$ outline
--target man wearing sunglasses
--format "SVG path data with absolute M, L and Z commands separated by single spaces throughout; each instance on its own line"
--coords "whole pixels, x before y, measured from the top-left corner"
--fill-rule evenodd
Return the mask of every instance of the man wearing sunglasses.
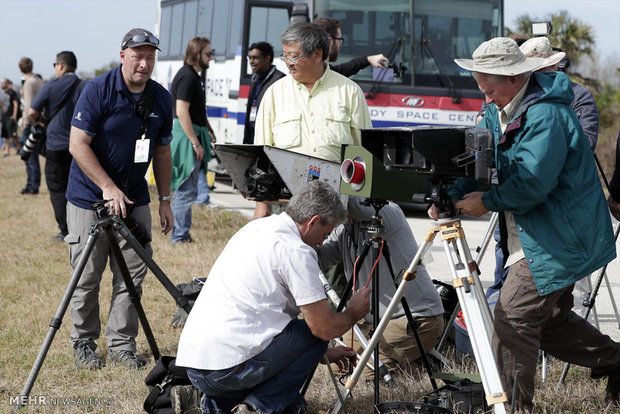
M 188 43 L 184 60 L 184 66 L 178 71 L 173 80 L 171 90 L 174 114 L 173 129 L 173 140 L 171 144 L 172 160 L 173 158 L 172 188 L 175 192 L 172 204 L 172 210 L 174 214 L 174 224 L 170 240 L 172 244 L 194 241 L 190 236 L 191 218 L 191 208 L 198 194 L 198 186 L 200 175 L 205 176 L 207 169 L 207 165 L 211 157 L 210 149 L 212 137 L 209 132 L 206 110 L 205 88 L 200 73 L 208 67 L 213 54 L 211 49 L 210 40 L 204 37 L 193 37 Z
M 255 144 L 270 145 L 318 158 L 340 163 L 342 144 L 361 145 L 360 128 L 372 128 L 371 119 L 363 92 L 356 83 L 330 69 L 326 62 L 329 50 L 329 37 L 326 31 L 317 25 L 310 23 L 291 24 L 281 35 L 283 50 L 281 58 L 286 64 L 291 74 L 276 82 L 266 91 L 257 114 L 255 137 Z M 258 201 L 254 217 L 259 218 L 270 214 L 269 205 Z
M 87 83 L 78 100 L 73 114 L 68 149 L 74 158 L 71 166 L 67 191 L 67 221 L 69 233 L 64 240 L 70 244 L 71 265 L 75 268 L 83 254 L 89 231 L 96 219 L 93 203 L 106 199 L 109 213 L 124 218 L 130 217 L 146 232 L 144 247 L 151 254 L 150 238 L 151 220 L 149 205 L 150 199 L 145 175 L 151 159 L 160 202 L 159 206 L 160 224 L 164 235 L 171 231 L 173 220 L 170 204 L 171 157 L 170 152 L 172 113 L 170 93 L 150 78 L 154 66 L 159 40 L 146 29 L 132 29 L 123 37 L 120 54 L 121 65 Z M 100 329 L 98 292 L 102 276 L 109 258 L 113 279 L 113 288 L 106 333 L 108 352 L 107 361 L 133 369 L 142 368 L 146 361 L 136 355 L 135 337 L 138 333 L 138 317 L 134 306 L 131 302 L 117 262 L 111 253 L 105 238 L 100 236 L 92 249 L 71 300 L 71 317 L 74 325 L 71 337 L 77 367 L 81 369 L 99 370 L 104 362 L 95 351 Z M 136 289 L 141 294 L 141 285 L 147 270 L 143 261 L 123 238 L 119 244 Z

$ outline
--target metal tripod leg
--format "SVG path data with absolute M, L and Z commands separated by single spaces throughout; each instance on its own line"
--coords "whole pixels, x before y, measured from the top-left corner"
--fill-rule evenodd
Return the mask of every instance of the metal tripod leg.
M 499 213 L 493 212 L 485 235 L 480 245 L 476 250 L 477 254 L 475 262 L 480 264 L 485 253 L 492 238 L 499 219 Z M 436 348 L 439 352 L 442 350 L 446 343 L 450 327 L 452 327 L 458 313 L 461 309 L 459 303 L 457 303 L 453 312 L 452 313 L 449 321 L 444 328 L 444 330 Z M 480 283 L 479 286 L 483 286 Z
M 491 339 L 493 331 L 493 322 L 488 305 L 480 284 L 477 266 L 471 256 L 460 221 L 456 219 L 439 220 L 439 226 L 442 240 L 453 278 L 453 284 L 457 292 L 465 321 L 468 327 L 469 337 L 480 374 L 488 405 L 493 407 L 496 414 L 505 412 L 504 404 L 507 400 L 507 395 L 504 391 L 491 347 Z M 456 247 L 458 263 L 454 261 L 450 247 Z
M 603 279 L 606 278 L 606 271 L 608 264 L 600 269 L 593 289 L 590 295 L 587 306 L 587 310 L 583 318 L 587 320 L 590 311 L 593 307 L 595 303 L 596 297 L 601 284 Z M 561 387 L 566 377 L 571 365 L 570 363 L 566 363 L 564 367 L 563 371 L 557 385 L 557 390 Z M 618 223 L 615 228 L 614 233 L 615 241 L 617 242 L 620 231 L 620 223 Z M 615 309 L 615 302 L 614 304 L 614 311 Z M 609 283 L 607 284 L 609 289 Z
M 340 298 L 336 292 L 333 289 L 322 272 L 319 272 L 319 276 L 325 292 L 332 302 L 336 307 L 340 307 Z M 390 386 L 394 383 L 391 375 L 381 360 L 379 360 L 379 374 L 383 379 L 386 385 Z M 364 334 L 357 324 L 352 327 L 354 334 L 364 349 L 368 348 L 368 342 Z M 367 366 L 374 370 L 374 364 L 368 363 Z M 344 342 L 336 340 L 339 344 L 346 345 Z
M 117 240 L 113 229 L 110 226 L 103 228 L 111 251 L 115 258 L 122 277 L 127 289 L 129 298 L 135 309 L 153 355 L 155 361 L 159 360 L 160 356 L 159 350 L 157 345 L 149 323 L 141 303 L 141 298 L 137 291 Z
M 403 276 L 403 279 L 396 290 L 394 295 L 376 329 L 369 341 L 368 346 L 361 356 L 357 366 L 347 381 L 343 394 L 343 402 L 350 395 L 351 391 L 358 381 L 363 371 L 365 365 L 368 361 L 373 350 L 378 346 L 380 338 L 385 330 L 402 297 L 404 296 L 406 284 L 415 277 L 415 271 L 423 256 L 430 247 L 436 232 L 434 228 L 425 235 L 424 240 L 420 246 L 411 264 Z M 330 413 L 337 414 L 344 408 L 344 404 L 338 401 Z
M 19 409 L 24 406 L 40 370 L 54 338 L 61 325 L 63 317 L 67 309 L 74 292 L 76 288 L 87 261 L 92 251 L 101 230 L 98 226 L 94 225 L 90 231 L 83 253 L 72 274 L 68 285 L 54 316 L 50 322 L 48 331 L 32 368 L 24 386 L 20 394 L 20 397 L 15 409 Z

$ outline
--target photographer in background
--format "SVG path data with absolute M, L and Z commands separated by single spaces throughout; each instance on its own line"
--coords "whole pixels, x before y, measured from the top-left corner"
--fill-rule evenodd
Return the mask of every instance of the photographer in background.
M 56 60 L 53 65 L 57 79 L 45 83 L 33 101 L 28 115 L 31 123 L 39 122 L 47 124 L 45 145 L 46 149 L 45 177 L 55 218 L 60 232 L 52 240 L 62 242 L 68 233 L 66 215 L 67 200 L 65 195 L 67 188 L 72 157 L 69 151 L 69 137 L 73 110 L 84 86 L 83 82 L 76 76 L 77 60 L 73 52 L 69 51 L 62 51 L 56 55 Z M 26 155 L 30 153 L 22 153 L 22 159 Z
M 316 249 L 318 254 L 320 268 L 343 262 L 346 278 L 350 280 L 353 276 L 355 259 L 359 255 L 365 241 L 369 240 L 369 235 L 365 229 L 375 212 L 374 208 L 363 204 L 363 198 L 350 196 L 347 205 L 349 221 L 337 227 L 323 244 Z M 438 342 L 444 327 L 443 314 L 444 310 L 440 296 L 424 266 L 420 264 L 417 268 L 416 278 L 407 284 L 405 296 L 416 324 L 424 350 L 429 351 Z M 402 305 L 399 304 L 384 332 L 379 344 L 380 358 L 392 374 L 396 372 L 413 373 L 421 354 Z M 408 268 L 418 249 L 417 243 L 401 209 L 397 204 L 390 202 L 381 208 L 380 213 L 384 223 L 381 236 L 389 246 L 389 257 L 396 277 L 400 270 Z M 388 268 L 386 260 L 380 260 L 377 271 L 380 278 L 379 316 L 382 318 L 396 291 L 396 287 Z M 364 286 L 368 283 L 373 263 L 369 254 L 364 262 L 356 266 L 358 286 Z M 372 314 L 368 313 L 360 324 L 361 330 L 368 335 L 373 325 Z M 367 366 L 364 371 L 365 379 L 372 379 L 374 374 Z M 356 338 L 352 347 L 359 353 L 363 350 Z M 384 247 L 385 259 L 389 258 Z
M 151 158 L 160 202 L 159 211 L 162 233 L 167 234 L 172 228 L 173 220 L 170 204 L 171 157 L 170 150 L 172 119 L 171 96 L 163 87 L 150 78 L 155 62 L 159 41 L 153 34 L 144 29 L 132 29 L 122 39 L 120 55 L 121 65 L 87 83 L 78 99 L 73 116 L 70 137 L 69 149 L 74 159 L 71 166 L 67 192 L 67 221 L 69 233 L 65 239 L 70 245 L 71 264 L 75 268 L 85 247 L 90 229 L 97 219 L 92 204 L 101 200 L 107 200 L 110 214 L 135 221 L 150 238 L 151 218 L 149 207 L 150 199 L 145 175 Z M 99 285 L 109 257 L 113 288 L 106 333 L 108 349 L 108 360 L 134 370 L 145 365 L 145 360 L 137 356 L 135 338 L 138 333 L 138 316 L 129 296 L 118 266 L 105 238 L 100 237 L 93 248 L 71 300 L 71 317 L 74 325 L 71 337 L 77 367 L 83 369 L 100 369 L 104 363 L 95 350 L 101 327 L 99 316 Z M 147 270 L 146 265 L 123 237 L 118 237 L 119 245 L 137 291 L 141 295 L 141 285 Z M 153 254 L 149 242 L 144 246 L 148 253 Z
M 486 192 L 476 191 L 481 187 L 472 179 L 461 179 L 449 191 L 462 213 L 478 217 L 492 210 L 500 213 L 501 240 L 510 268 L 495 308 L 493 348 L 503 386 L 511 400 L 516 371 L 519 371 L 515 405 L 526 412 L 533 411 L 535 376 L 539 349 L 563 361 L 591 368 L 593 379 L 608 376 L 606 400 L 617 404 L 620 392 L 620 346 L 572 311 L 574 283 L 616 258 L 615 244 L 608 211 L 591 150 L 571 105 L 573 94 L 568 76 L 560 72 L 533 72 L 546 63 L 542 58 L 526 58 L 513 39 L 499 37 L 482 43 L 473 53 L 473 59 L 455 59 L 456 64 L 472 73 L 489 106 L 480 124 L 493 133 L 498 183 Z M 437 220 L 438 210 L 434 206 L 428 211 L 431 217 Z

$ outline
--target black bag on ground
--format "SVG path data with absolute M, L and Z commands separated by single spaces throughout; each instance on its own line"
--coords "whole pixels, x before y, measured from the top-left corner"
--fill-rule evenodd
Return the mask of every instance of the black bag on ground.
M 162 356 L 161 358 L 145 378 L 145 383 L 150 389 L 149 394 L 145 400 L 143 407 L 146 412 L 153 414 L 173 414 L 174 412 L 172 407 L 171 394 L 172 387 L 178 385 L 190 385 L 191 383 L 187 374 L 185 367 L 176 367 L 176 358 L 171 356 Z
M 486 413 L 490 411 L 490 407 L 487 405 L 483 385 L 466 378 L 462 378 L 451 384 L 446 385 L 425 395 L 423 402 L 452 410 L 454 414 L 473 414 Z

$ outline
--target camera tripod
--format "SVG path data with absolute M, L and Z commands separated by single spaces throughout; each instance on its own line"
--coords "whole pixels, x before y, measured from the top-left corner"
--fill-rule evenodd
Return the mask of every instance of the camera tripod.
M 140 301 L 140 297 L 132 280 L 117 239 L 116 232 L 121 235 L 144 262 L 175 300 L 179 306 L 189 313 L 191 308 L 187 300 L 159 267 L 132 233 L 121 218 L 114 215 L 110 215 L 106 206 L 107 200 L 103 200 L 93 205 L 96 211 L 97 221 L 92 225 L 86 244 L 55 314 L 50 322 L 48 332 L 24 386 L 15 408 L 19 409 L 25 404 L 56 333 L 59 329 L 64 315 L 97 240 L 101 233 L 105 233 L 111 251 L 117 262 L 124 282 L 127 288 L 130 300 L 135 308 L 154 358 L 156 362 L 161 356 L 145 313 Z
M 373 317 L 373 323 L 372 332 L 377 332 L 380 318 L 379 309 L 380 276 L 378 265 L 379 261 L 382 257 L 387 267 L 394 285 L 398 290 L 398 284 L 392 266 L 388 242 L 381 235 L 384 229 L 380 210 L 388 201 L 369 199 L 363 203 L 373 207 L 375 211 L 370 220 L 359 227 L 364 230 L 369 237 L 363 243 L 356 263 L 363 263 L 372 249 L 372 261 L 375 271 L 371 271 L 372 283 L 372 300 L 371 313 Z M 379 405 L 379 378 L 386 369 L 382 364 L 379 358 L 379 340 L 385 328 L 379 334 L 374 344 L 369 343 L 365 338 L 360 342 L 365 350 L 361 357 L 358 366 L 362 371 L 364 366 L 368 364 L 368 360 L 372 357 L 374 362 L 373 371 L 381 375 L 374 375 L 374 398 L 375 406 Z M 432 370 L 418 332 L 418 325 L 413 317 L 403 291 L 403 294 L 398 298 L 405 314 L 408 324 L 412 331 L 419 351 L 421 360 L 428 374 L 431 383 L 434 389 L 438 389 L 436 382 L 432 374 Z M 353 288 L 353 277 L 349 279 L 341 305 L 347 301 L 349 295 Z M 337 404 L 342 406 L 347 394 L 345 390 L 345 398 L 340 395 Z M 386 321 L 386 327 L 394 311 L 388 316 L 383 316 Z M 366 359 L 362 361 L 363 355 L 367 355 Z M 376 337 L 376 333 L 371 336 Z
M 432 200 L 441 210 L 440 218 L 427 232 L 412 262 L 404 274 L 395 294 L 370 339 L 368 348 L 364 351 L 356 368 L 346 383 L 342 398 L 337 402 L 331 413 L 338 414 L 343 408 L 343 403 L 357 383 L 373 349 L 378 346 L 379 340 L 404 293 L 407 284 L 415 278 L 417 266 L 432 244 L 436 234 L 440 233 L 445 252 L 464 317 L 468 327 L 470 339 L 480 374 L 488 405 L 493 407 L 496 414 L 505 414 L 504 404 L 507 400 L 507 395 L 503 388 L 491 347 L 491 337 L 493 329 L 491 315 L 480 283 L 477 263 L 472 259 L 460 220 L 455 218 L 451 202 L 446 195 L 438 195 Z

